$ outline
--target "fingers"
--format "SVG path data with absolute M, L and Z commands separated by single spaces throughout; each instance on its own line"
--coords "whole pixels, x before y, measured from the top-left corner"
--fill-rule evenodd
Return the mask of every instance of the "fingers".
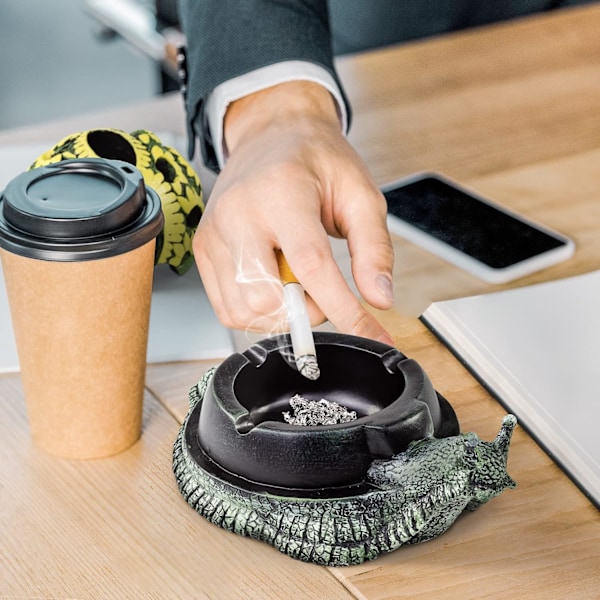
M 210 252 L 197 253 L 198 266 L 206 292 L 218 318 L 226 326 L 231 328 L 272 334 L 287 330 L 287 319 L 274 251 L 270 250 L 260 258 L 258 252 L 246 247 L 237 260 L 222 260 L 229 250 L 225 248 L 215 248 L 220 258 L 216 261 Z M 307 291 L 307 307 L 311 324 L 315 326 L 328 319 L 338 331 L 378 340 L 393 346 L 393 340 L 372 314 L 367 312 L 348 286 L 333 257 L 325 235 L 326 246 L 321 244 L 320 249 L 306 253 L 303 246 L 287 246 L 290 266 Z
M 251 240 L 240 240 L 239 246 L 232 247 L 209 233 L 199 229 L 194 240 L 194 252 L 205 289 L 217 316 L 226 327 L 273 334 L 287 329 L 287 320 L 274 251 L 268 243 L 260 243 L 254 235 Z M 341 332 L 379 340 L 392 345 L 392 339 L 375 318 L 365 310 L 348 286 L 333 257 L 327 235 L 320 223 L 310 223 L 294 228 L 289 240 L 283 239 L 281 245 L 295 275 L 303 284 L 308 294 L 307 305 L 310 321 L 313 326 L 323 322 L 326 317 Z
M 393 339 L 372 314 L 365 309 L 349 287 L 334 258 L 326 233 L 322 228 L 313 225 L 301 230 L 300 235 L 282 237 L 281 242 L 282 249 L 292 270 L 312 300 L 316 304 L 331 323 L 341 332 L 378 340 L 393 346 Z
M 194 239 L 194 254 L 207 294 L 218 317 L 226 327 L 273 334 L 287 329 L 287 319 L 274 249 L 278 247 L 282 249 L 292 269 L 307 293 L 307 307 L 311 324 L 315 326 L 327 319 L 341 332 L 374 339 L 393 345 L 393 340 L 373 315 L 367 311 L 349 287 L 333 256 L 328 235 L 321 220 L 318 200 L 314 209 L 294 211 L 290 207 L 310 204 L 307 197 L 295 198 L 286 207 L 285 214 L 272 217 L 276 223 L 266 227 L 268 220 L 263 214 L 249 225 L 253 214 L 246 211 L 238 221 L 241 203 L 230 191 L 219 198 L 219 203 L 206 212 Z M 353 274 L 360 292 L 367 301 L 377 308 L 387 308 L 391 303 L 391 263 L 393 257 L 385 223 L 377 206 L 380 197 L 375 196 L 375 209 L 361 199 L 362 206 L 353 209 L 353 202 L 349 198 L 344 222 L 352 257 Z M 237 209 L 228 211 L 226 205 L 230 202 Z M 243 203 L 258 201 L 246 196 Z M 278 238 L 270 231 L 276 227 Z
M 365 191 L 355 210 L 350 211 L 346 219 L 346 236 L 351 257 L 352 273 L 358 289 L 365 300 L 374 307 L 383 310 L 392 308 L 393 303 L 393 272 L 394 252 L 386 221 L 386 211 L 385 198 L 376 190 L 372 188 Z
M 232 248 L 212 236 L 210 247 L 204 245 L 203 231 L 199 230 L 194 240 L 194 251 L 198 268 L 208 297 L 219 320 L 227 327 L 249 331 L 272 333 L 283 331 L 286 327 L 287 321 L 283 305 L 281 285 L 277 275 L 275 262 L 271 252 L 262 257 L 247 245 L 241 244 Z

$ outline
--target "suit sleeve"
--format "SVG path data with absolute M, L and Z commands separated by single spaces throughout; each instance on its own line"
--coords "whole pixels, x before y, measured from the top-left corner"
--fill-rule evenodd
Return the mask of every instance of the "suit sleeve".
M 190 151 L 192 156 L 197 135 L 205 164 L 214 170 L 218 170 L 214 149 L 204 114 L 205 103 L 208 96 L 215 87 L 223 82 L 265 66 L 284 61 L 297 60 L 311 62 L 323 67 L 333 76 L 343 93 L 333 62 L 327 5 L 327 0 L 179 0 L 180 19 L 186 39 L 185 64 L 186 77 L 185 98 Z M 346 107 L 349 115 L 350 108 L 344 95 Z

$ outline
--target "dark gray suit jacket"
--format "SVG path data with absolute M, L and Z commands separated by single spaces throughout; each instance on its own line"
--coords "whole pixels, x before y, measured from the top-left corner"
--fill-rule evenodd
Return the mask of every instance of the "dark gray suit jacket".
M 218 169 L 211 140 L 203 113 L 206 96 L 220 83 L 258 68 L 286 60 L 302 60 L 318 64 L 331 73 L 342 89 L 333 64 L 333 56 L 431 35 L 572 4 L 582 4 L 592 0 L 292 0 L 180 0 L 180 16 L 186 39 L 186 107 L 190 138 L 190 155 L 193 148 L 194 136 L 198 136 L 205 163 L 214 170 Z

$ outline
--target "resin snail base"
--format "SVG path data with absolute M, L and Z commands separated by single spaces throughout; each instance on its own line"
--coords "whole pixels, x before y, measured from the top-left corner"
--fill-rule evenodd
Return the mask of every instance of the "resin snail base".
M 273 338 L 257 343 L 242 354 L 234 354 L 189 390 L 190 410 L 174 443 L 173 468 L 181 494 L 200 515 L 224 529 L 266 542 L 293 558 L 322 565 L 342 566 L 362 563 L 401 546 L 426 541 L 444 533 L 464 510 L 473 510 L 515 484 L 506 472 L 507 453 L 517 418 L 507 415 L 494 442 L 481 441 L 475 433 L 459 433 L 458 421 L 450 405 L 436 392 L 420 367 L 397 350 L 371 340 L 330 333 L 316 333 L 315 339 L 323 381 L 309 382 L 292 369 L 284 357 L 290 340 Z M 296 390 L 304 397 L 328 398 L 357 412 L 357 420 L 333 425 L 304 426 L 285 423 L 282 416 Z

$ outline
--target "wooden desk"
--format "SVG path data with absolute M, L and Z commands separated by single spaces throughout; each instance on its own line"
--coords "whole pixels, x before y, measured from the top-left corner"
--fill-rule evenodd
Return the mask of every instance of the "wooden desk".
M 476 598 L 600 598 L 600 520 L 598 512 L 520 427 L 516 430 L 508 470 L 519 484 L 479 510 L 461 517 L 448 533 L 431 542 L 403 549 L 357 567 L 327 569 L 294 561 L 265 544 L 235 536 L 209 524 L 190 509 L 179 495 L 171 471 L 171 447 L 186 410 L 186 393 L 211 362 L 149 365 L 143 439 L 120 456 L 95 462 L 69 463 L 45 456 L 30 444 L 18 375 L 0 375 L 0 597 L 73 598 Z M 522 285 L 600 268 L 600 4 L 343 59 L 338 63 L 356 110 L 352 139 L 381 183 L 420 169 L 436 169 L 572 236 L 579 246 L 573 260 L 512 284 Z M 398 347 L 418 361 L 455 408 L 464 430 L 472 430 L 491 440 L 505 412 L 415 317 L 433 300 L 496 289 L 397 239 L 396 310 L 381 316 L 394 333 Z M 77 130 L 103 126 L 183 131 L 182 103 L 176 95 L 118 110 L 0 134 L 0 144 L 57 138 Z

